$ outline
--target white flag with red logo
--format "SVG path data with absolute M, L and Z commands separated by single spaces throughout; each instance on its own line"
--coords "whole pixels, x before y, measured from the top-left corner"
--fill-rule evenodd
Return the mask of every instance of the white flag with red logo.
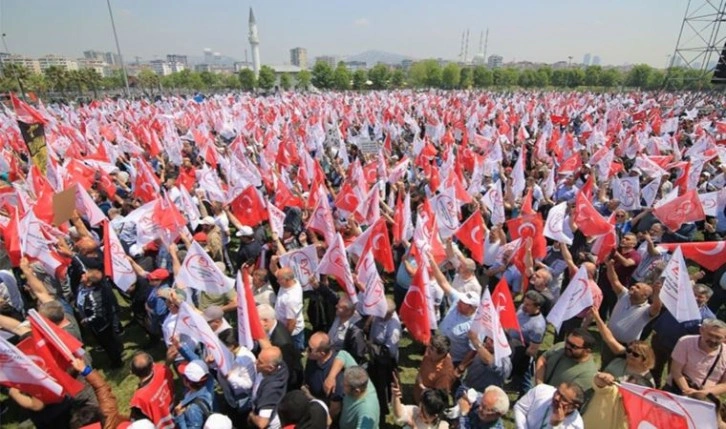
M 311 215 L 306 227 L 318 233 L 323 234 L 326 243 L 329 247 L 334 243 L 335 237 L 335 227 L 331 209 L 328 202 L 327 196 L 326 196 L 319 199 L 317 204 Z
M 680 429 L 702 429 L 718 427 L 716 406 L 711 401 L 703 401 L 670 393 L 665 391 L 637 385 L 621 381 L 619 385 L 619 390 L 628 420 L 629 427 L 641 429 L 657 428 Z
M 707 193 L 703 193 L 698 195 L 702 205 L 704 212 L 707 216 L 716 217 L 718 216 L 719 209 L 723 211 L 724 207 L 726 204 L 726 189 L 721 189 L 720 191 L 716 191 Z
M 285 213 L 273 204 L 268 201 L 267 208 L 269 219 L 270 227 L 273 232 L 276 233 L 279 238 L 282 238 L 283 234 L 284 228 Z
M 110 226 L 108 220 L 104 224 L 104 236 L 103 241 L 104 249 L 104 266 L 105 274 L 112 279 L 115 285 L 125 292 L 137 281 L 137 276 L 130 263 L 126 258 L 126 254 L 113 228 Z
M 494 346 L 494 350 L 495 362 L 499 363 L 502 359 L 511 355 L 512 351 L 505 332 L 501 325 L 500 318 L 488 288 L 485 288 L 479 307 L 477 309 L 470 329 L 475 332 L 480 336 L 485 336 L 492 339 Z
M 640 190 L 639 177 L 625 177 L 620 179 L 616 178 L 612 180 L 612 186 L 613 198 L 620 201 L 620 208 L 627 211 L 632 211 L 640 208 Z
M 567 210 L 567 202 L 562 202 L 554 207 L 549 211 L 544 230 L 544 236 L 564 244 L 571 245 L 574 237 L 570 237 L 565 231 L 565 229 L 567 218 L 566 214 Z
M 691 283 L 683 255 L 680 247 L 677 247 L 667 264 L 662 274 L 663 282 L 659 297 L 663 304 L 679 322 L 683 322 L 695 320 L 700 320 L 701 316 L 692 288 Z
M 650 182 L 641 189 L 641 193 L 646 207 L 652 207 L 655 200 L 657 196 L 661 181 L 658 177 Z
M 684 194 L 655 208 L 653 214 L 666 226 L 673 231 L 677 231 L 683 223 L 699 221 L 705 219 L 705 214 L 696 190 L 690 190 Z
M 551 310 L 547 317 L 547 321 L 553 325 L 558 333 L 563 322 L 570 319 L 578 314 L 583 310 L 593 306 L 593 299 L 591 291 L 590 293 L 589 281 L 586 268 L 581 266 Z
M 360 259 L 356 268 L 358 282 L 363 285 L 364 289 L 362 296 L 363 305 L 362 310 L 363 314 L 372 316 L 385 317 L 387 312 L 387 303 L 385 295 L 383 283 L 377 271 L 375 261 L 373 257 L 372 247 L 368 246 Z
M 335 239 L 332 244 L 328 248 L 325 254 L 318 265 L 317 273 L 322 274 L 329 275 L 335 278 L 340 285 L 346 292 L 353 303 L 357 302 L 356 288 L 353 282 L 352 274 L 346 253 L 342 237 L 339 233 L 336 233 Z
M 175 281 L 180 283 L 187 287 L 213 294 L 223 294 L 229 292 L 235 286 L 235 280 L 227 277 L 224 274 L 200 244 L 195 241 L 193 241 L 175 278 Z
M 500 180 L 498 180 L 481 199 L 482 202 L 490 212 L 491 216 L 491 221 L 493 225 L 503 224 L 506 220 L 504 209 L 503 194 Z
M 431 203 L 435 213 L 440 236 L 445 240 L 453 235 L 459 227 L 459 204 L 456 197 L 454 188 L 446 188 L 439 194 L 431 199 Z
M 180 335 L 185 334 L 197 342 L 203 343 L 207 352 L 213 357 L 216 364 L 222 374 L 225 375 L 231 370 L 234 362 L 234 356 L 230 350 L 224 345 L 200 313 L 186 302 L 181 302 L 177 316 L 176 333 Z
M 1 336 L 0 339 L 0 360 L 3 362 L 0 366 L 0 385 L 18 388 L 21 392 L 26 393 L 34 397 L 41 398 L 49 403 L 61 399 L 64 393 L 64 388 L 53 378 L 46 372 L 37 365 L 25 354 Z
M 85 189 L 81 186 L 75 186 L 76 190 L 75 200 L 77 212 L 89 221 L 90 225 L 94 227 L 106 220 L 107 218 Z
M 289 251 L 280 256 L 280 267 L 289 267 L 293 269 L 296 278 L 300 283 L 304 290 L 312 290 L 312 279 L 319 279 L 317 272 L 319 261 L 316 245 L 310 245 L 303 248 Z

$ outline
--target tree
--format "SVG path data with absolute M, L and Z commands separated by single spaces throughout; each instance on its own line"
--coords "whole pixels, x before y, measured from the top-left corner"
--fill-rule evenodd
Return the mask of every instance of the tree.
M 276 81 L 275 71 L 270 67 L 266 65 L 262 65 L 260 69 L 258 79 L 258 85 L 261 89 L 268 90 L 272 89 L 275 85 Z
M 441 87 L 445 89 L 453 89 L 457 88 L 459 84 L 460 74 L 460 70 L 459 66 L 455 63 L 448 63 L 444 68 L 442 72 Z
M 460 70 L 459 87 L 463 89 L 468 89 L 472 87 L 473 83 L 473 73 L 471 68 L 465 67 Z
M 92 91 L 94 95 L 94 99 L 98 99 L 98 89 L 102 82 L 102 77 L 95 69 L 87 68 L 80 71 L 84 82 Z
M 507 86 L 513 86 L 517 84 L 519 76 L 519 72 L 517 69 L 510 67 L 503 69 L 502 81 L 502 85 Z
M 367 74 L 365 70 L 359 69 L 354 72 L 353 77 L 353 89 L 358 90 L 362 90 L 366 88 Z
M 26 80 L 28 90 L 32 91 L 42 96 L 47 92 L 49 87 L 46 79 L 43 74 L 33 73 Z
M 78 97 L 82 97 L 83 93 L 84 85 L 84 77 L 82 71 L 78 70 L 70 70 L 67 74 L 68 78 L 69 86 L 76 88 L 78 93 Z
M 30 74 L 29 70 L 25 67 L 21 65 L 17 64 L 7 64 L 3 66 L 3 71 L 4 75 L 13 80 L 17 83 L 19 89 L 22 97 L 24 98 L 25 90 L 24 85 L 25 81 L 29 78 Z
M 298 73 L 297 78 L 297 87 L 303 91 L 307 90 L 310 86 L 312 78 L 311 72 L 307 70 L 303 70 Z
M 149 96 L 153 96 L 155 92 L 155 89 L 159 87 L 160 81 L 160 77 L 150 69 L 143 69 L 137 76 L 139 84 L 141 87 L 143 92 Z
M 290 75 L 287 73 L 282 73 L 280 77 L 280 87 L 285 91 L 289 91 L 292 87 L 292 83 Z
M 625 84 L 630 87 L 643 88 L 647 86 L 649 76 L 652 72 L 652 68 L 648 65 L 644 64 L 640 64 L 633 67 L 628 74 L 625 80 Z
M 569 69 L 568 86 L 572 88 L 575 88 L 584 84 L 585 78 L 585 71 L 580 68 Z
M 373 89 L 386 89 L 388 86 L 388 81 L 390 72 L 388 66 L 384 64 L 378 64 L 368 71 L 368 78 L 372 83 Z
M 46 68 L 44 73 L 48 82 L 50 86 L 54 91 L 59 92 L 65 97 L 68 84 L 68 77 L 66 71 L 62 68 L 58 66 L 51 66 Z
M 330 65 L 326 62 L 318 61 L 314 66 L 312 72 L 312 84 L 319 89 L 331 89 L 334 84 L 334 72 Z
M 601 73 L 599 82 L 601 86 L 607 88 L 611 88 L 615 86 L 620 84 L 621 80 L 621 74 L 615 69 L 606 69 Z
M 550 85 L 550 79 L 552 72 L 549 67 L 541 67 L 535 72 L 534 77 L 534 86 L 541 88 L 546 87 Z
M 474 68 L 473 73 L 473 82 L 474 86 L 478 88 L 482 88 L 490 86 L 493 84 L 493 76 L 492 71 L 480 65 Z
M 420 87 L 439 87 L 441 84 L 441 78 L 442 70 L 437 60 L 429 59 L 414 63 L 409 71 L 409 81 L 413 86 Z
M 334 82 L 334 88 L 338 90 L 346 90 L 350 89 L 351 85 L 351 75 L 344 62 L 340 61 L 335 69 L 333 78 Z
M 218 75 L 209 71 L 203 71 L 199 73 L 190 72 L 185 80 L 188 82 L 192 80 L 192 75 L 198 75 L 201 80 L 202 84 L 205 88 L 212 88 L 217 86 L 219 79 Z M 196 89 L 202 89 L 201 87 Z
M 602 72 L 602 68 L 597 65 L 592 66 L 588 66 L 585 71 L 584 83 L 586 86 L 593 87 L 600 85 L 600 79 Z
M 646 83 L 646 89 L 653 90 L 662 88 L 664 82 L 665 76 L 663 72 L 659 70 L 651 70 L 648 76 L 648 79 Z
M 569 75 L 566 70 L 557 69 L 552 72 L 552 75 L 550 81 L 551 84 L 556 87 L 565 87 L 568 83 Z
M 245 68 L 240 71 L 238 75 L 242 91 L 252 91 L 257 87 L 257 82 L 253 69 Z
M 400 69 L 396 69 L 391 75 L 390 82 L 390 86 L 394 88 L 400 88 L 404 86 L 405 84 L 405 76 L 404 72 Z

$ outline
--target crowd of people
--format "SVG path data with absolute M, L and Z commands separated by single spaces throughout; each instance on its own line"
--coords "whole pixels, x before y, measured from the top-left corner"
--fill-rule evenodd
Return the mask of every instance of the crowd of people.
M 0 117 L 0 226 L 3 240 L 0 244 L 0 380 L 8 405 L 39 428 L 378 428 L 390 423 L 411 428 L 504 428 L 507 418 L 518 428 L 627 428 L 636 418 L 622 389 L 635 384 L 708 403 L 710 427 L 725 427 L 718 398 L 726 392 L 726 328 L 722 311 L 726 289 L 726 127 L 723 97 L 697 93 L 655 94 L 424 92 L 399 92 L 284 94 L 266 97 L 232 94 L 204 99 L 106 100 L 79 106 L 17 104 Z M 70 342 L 98 345 L 105 355 L 100 370 L 128 372 L 139 380 L 129 404 L 121 403 L 90 357 Z M 7 363 L 29 355 L 61 389 L 52 397 L 29 380 Z M 39 157 L 25 142 L 27 124 L 43 127 L 46 155 Z M 34 353 L 22 345 L 28 340 L 67 345 L 72 355 Z M 142 326 L 149 343 L 130 348 L 127 336 L 129 324 Z M 415 381 L 403 382 L 400 362 L 415 362 Z M 166 358 L 157 361 L 148 351 L 163 344 Z M 58 196 L 69 192 L 73 203 L 64 209 Z M 50 371 L 59 365 L 63 378 Z

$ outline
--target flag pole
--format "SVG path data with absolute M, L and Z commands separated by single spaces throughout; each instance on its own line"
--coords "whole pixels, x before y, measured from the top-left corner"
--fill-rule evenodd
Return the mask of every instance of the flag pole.
M 121 51 L 116 29 L 115 22 L 110 1 L 111 0 L 107 0 L 107 4 L 108 8 L 113 31 L 119 60 L 121 66 L 124 83 L 125 87 L 125 93 L 126 97 L 130 97 L 130 90 L 128 80 L 127 72 Z

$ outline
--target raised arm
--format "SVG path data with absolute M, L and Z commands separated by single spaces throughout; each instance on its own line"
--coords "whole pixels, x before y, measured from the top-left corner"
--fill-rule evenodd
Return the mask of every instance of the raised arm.
M 606 261 L 607 270 L 606 271 L 607 277 L 610 283 L 612 288 L 616 295 L 619 295 L 624 292 L 627 292 L 627 289 L 620 281 L 615 270 L 615 262 L 612 258 Z
M 621 343 L 616 340 L 608 326 L 605 323 L 600 316 L 598 310 L 591 306 L 589 313 L 590 317 L 595 320 L 598 329 L 604 342 L 612 352 L 616 355 L 621 355 L 625 353 L 626 349 Z
M 47 290 L 42 281 L 37 278 L 27 258 L 22 258 L 20 262 L 20 268 L 26 278 L 26 282 L 31 291 L 40 303 L 45 303 L 55 299 Z
M 448 281 L 444 275 L 439 268 L 433 256 L 429 252 L 427 255 L 429 259 L 429 264 L 432 269 L 434 277 L 441 288 L 442 288 L 446 295 L 452 294 L 453 289 Z

